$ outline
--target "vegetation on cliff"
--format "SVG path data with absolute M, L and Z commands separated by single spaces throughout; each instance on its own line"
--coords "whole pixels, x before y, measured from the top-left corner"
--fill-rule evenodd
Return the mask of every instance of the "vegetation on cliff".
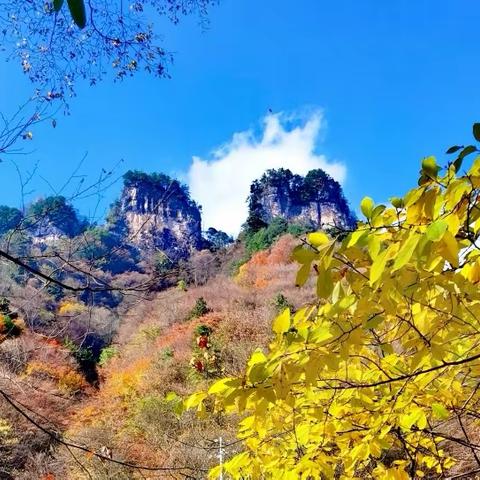
M 245 226 L 247 230 L 253 233 L 267 226 L 273 218 L 279 216 L 289 222 L 298 224 L 307 229 L 328 228 L 329 226 L 322 223 L 321 206 L 329 206 L 335 210 L 335 217 L 339 227 L 349 227 L 355 225 L 355 217 L 351 211 L 345 198 L 340 184 L 321 169 L 311 170 L 304 177 L 294 174 L 290 170 L 281 168 L 276 170 L 269 170 L 259 179 L 252 183 L 248 200 L 249 208 L 249 214 Z

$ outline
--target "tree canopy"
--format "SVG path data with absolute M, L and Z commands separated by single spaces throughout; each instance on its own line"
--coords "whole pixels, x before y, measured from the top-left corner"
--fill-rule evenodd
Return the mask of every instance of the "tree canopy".
M 0 0 L 0 42 L 8 57 L 19 61 L 24 72 L 38 89 L 39 96 L 49 101 L 59 98 L 64 99 L 75 94 L 76 84 L 84 79 L 93 85 L 111 73 L 118 80 L 142 71 L 163 77 L 168 76 L 168 67 L 173 57 L 163 45 L 158 23 L 165 18 L 176 25 L 183 16 L 197 14 L 201 22 L 205 21 L 208 8 L 218 0 L 158 0 L 152 1 L 138 0 L 126 3 L 107 0 L 69 0 L 67 8 L 62 8 L 63 1 L 27 2 L 19 0 L 10 1 Z
M 272 190 L 276 191 L 278 196 L 287 197 L 292 206 L 298 207 L 307 206 L 312 203 L 317 204 L 335 204 L 339 211 L 343 213 L 348 224 L 355 225 L 355 218 L 345 198 L 340 184 L 329 175 L 321 169 L 310 170 L 304 177 L 293 173 L 288 169 L 281 168 L 267 170 L 260 178 L 251 183 L 248 200 L 249 214 L 244 227 L 247 232 L 255 233 L 269 224 L 268 214 L 265 210 L 265 199 L 270 195 Z
M 27 211 L 26 217 L 26 221 L 29 227 L 38 231 L 41 235 L 49 231 L 50 228 L 58 229 L 64 234 L 70 237 L 78 235 L 88 227 L 88 221 L 79 218 L 76 211 L 73 206 L 68 203 L 65 197 L 61 196 L 50 196 L 43 199 L 40 199 L 30 205 Z
M 393 197 L 390 205 L 377 205 L 368 196 L 360 203 L 364 219 L 340 242 L 322 232 L 308 233 L 305 243 L 294 249 L 293 257 L 300 265 L 296 280 L 299 287 L 314 276 L 318 301 L 293 313 L 286 309 L 273 322 L 274 338 L 267 352 L 256 350 L 249 360 L 243 376 L 225 378 L 213 384 L 208 391 L 196 393 L 184 402 L 187 409 L 196 409 L 200 415 L 233 414 L 242 416 L 237 433 L 245 449 L 226 462 L 224 470 L 234 478 L 296 479 L 329 478 L 372 478 L 377 479 L 444 478 L 454 463 L 452 445 L 462 446 L 476 458 L 476 444 L 471 440 L 468 426 L 478 419 L 480 396 L 480 249 L 478 239 L 480 228 L 480 156 L 475 157 L 468 171 L 462 170 L 462 161 L 478 150 L 475 145 L 451 147 L 447 153 L 456 155 L 442 168 L 433 157 L 423 159 L 418 186 L 402 197 Z M 480 124 L 474 126 L 474 138 L 480 142 Z M 217 478 L 220 466 L 211 471 L 211 478 Z M 452 424 L 458 425 L 459 434 L 452 433 Z
M 23 217 L 22 213 L 19 209 L 7 206 L 0 206 L 0 235 L 2 235 L 8 231 L 18 226 L 21 222 Z

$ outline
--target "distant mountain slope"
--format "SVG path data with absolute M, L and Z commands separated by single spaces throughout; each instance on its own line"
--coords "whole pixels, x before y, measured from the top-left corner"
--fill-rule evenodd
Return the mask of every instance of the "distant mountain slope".
M 253 349 L 267 345 L 271 338 L 271 321 L 274 315 L 289 305 L 293 308 L 311 300 L 311 288 L 299 289 L 294 286 L 296 266 L 291 259 L 291 250 L 299 241 L 289 235 L 282 237 L 270 250 L 256 253 L 234 278 L 219 273 L 201 286 L 184 289 L 178 288 L 159 293 L 152 302 L 140 304 L 131 310 L 118 335 L 117 356 L 109 361 L 101 370 L 103 381 L 99 392 L 79 410 L 67 436 L 98 450 L 105 446 L 112 450 L 117 458 L 143 465 L 188 465 L 195 470 L 173 472 L 170 478 L 181 479 L 188 473 L 190 479 L 205 479 L 204 470 L 216 462 L 215 440 L 221 436 L 227 445 L 225 453 L 227 457 L 236 451 L 234 423 L 220 416 L 202 421 L 195 420 L 188 414 L 178 418 L 174 414 L 175 402 L 168 401 L 168 393 L 174 391 L 184 395 L 210 382 L 222 374 L 232 375 L 241 372 Z M 102 462 L 93 457 L 82 461 L 95 478 L 130 478 L 128 469 Z M 76 462 L 63 451 L 62 458 L 68 466 L 68 478 L 86 478 Z

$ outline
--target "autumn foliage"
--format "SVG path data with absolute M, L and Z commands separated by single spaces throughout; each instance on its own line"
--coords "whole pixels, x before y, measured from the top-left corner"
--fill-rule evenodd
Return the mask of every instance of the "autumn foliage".
M 480 404 L 480 250 L 478 243 L 480 228 L 480 156 L 475 158 L 466 172 L 462 169 L 463 162 L 478 149 L 472 146 L 450 148 L 451 160 L 442 168 L 432 156 L 423 160 L 418 185 L 403 197 L 392 198 L 390 205 L 376 205 L 368 196 L 360 203 L 364 219 L 340 241 L 321 232 L 308 234 L 305 244 L 294 249 L 294 258 L 300 265 L 295 283 L 303 286 L 312 275 L 316 281 L 317 301 L 291 314 L 287 308 L 273 323 L 274 339 L 267 351 L 255 350 L 242 374 L 225 378 L 189 397 L 184 404 L 188 409 L 197 409 L 203 417 L 210 412 L 243 416 L 236 433 L 243 442 L 243 451 L 231 457 L 223 468 L 232 478 L 299 479 L 328 478 L 369 478 L 378 479 L 445 478 L 458 461 L 454 454 L 461 446 L 475 463 L 477 444 L 473 439 Z M 474 138 L 480 142 L 480 124 L 474 126 Z M 218 478 L 220 466 L 211 471 L 211 478 Z

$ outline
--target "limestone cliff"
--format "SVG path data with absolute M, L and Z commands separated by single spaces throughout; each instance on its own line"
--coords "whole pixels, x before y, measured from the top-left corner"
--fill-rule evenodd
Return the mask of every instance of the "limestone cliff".
M 323 228 L 348 228 L 355 224 L 355 219 L 343 194 L 340 184 L 322 170 L 312 170 L 304 177 L 294 174 L 288 169 L 268 170 L 259 180 L 252 182 L 249 199 L 249 217 L 247 221 L 247 227 L 255 230 L 270 223 L 272 219 L 278 217 L 286 219 L 290 223 L 298 224 L 312 229 Z
M 124 175 L 124 187 L 116 209 L 116 222 L 118 227 L 123 229 L 126 242 L 136 245 L 146 254 L 162 250 L 172 261 L 188 257 L 193 250 L 200 248 L 202 244 L 201 217 L 200 209 L 190 197 L 187 187 L 163 174 L 147 174 L 135 171 L 131 171 Z

